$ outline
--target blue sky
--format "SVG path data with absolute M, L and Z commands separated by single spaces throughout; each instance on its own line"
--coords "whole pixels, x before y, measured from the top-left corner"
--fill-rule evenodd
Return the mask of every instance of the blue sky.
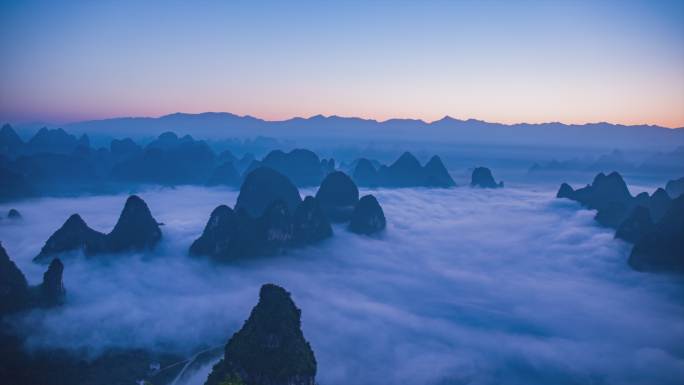
M 630 124 L 647 123 L 678 127 L 684 125 L 684 1 L 425 1 L 266 2 L 30 1 L 1 2 L 0 15 L 0 119 L 11 121 L 39 120 L 60 122 L 121 116 L 155 116 L 175 112 L 227 111 L 273 119 L 320 114 L 375 118 L 408 117 L 436 120 L 446 115 L 511 123 L 557 121 L 572 123 L 607 121 Z

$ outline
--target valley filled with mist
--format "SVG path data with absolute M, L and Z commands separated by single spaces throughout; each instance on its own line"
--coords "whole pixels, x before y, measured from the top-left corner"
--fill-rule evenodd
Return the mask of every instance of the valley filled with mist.
M 218 265 L 205 258 L 189 257 L 186 250 L 201 233 L 206 219 L 217 204 L 233 205 L 237 198 L 235 189 L 198 187 L 156 188 L 139 192 L 156 219 L 162 223 L 163 239 L 154 251 L 111 256 L 107 258 L 89 258 L 78 252 L 63 256 L 67 301 L 59 309 L 35 310 L 13 319 L 12 326 L 26 336 L 29 349 L 62 348 L 94 358 L 109 349 L 147 349 L 189 357 L 197 352 L 223 345 L 248 315 L 261 283 L 272 282 L 287 288 L 302 311 L 302 329 L 317 357 L 320 384 L 370 384 L 533 383 L 642 382 L 675 383 L 684 373 L 681 293 L 684 288 L 682 281 L 672 276 L 637 273 L 626 264 L 630 246 L 593 221 L 593 212 L 567 200 L 555 198 L 555 188 L 532 184 L 512 184 L 503 189 L 475 189 L 468 186 L 445 189 L 408 188 L 362 190 L 377 197 L 388 219 L 387 230 L 377 237 L 359 236 L 336 224 L 333 238 L 277 256 Z M 32 262 L 42 243 L 71 213 L 79 213 L 92 228 L 103 231 L 113 226 L 127 195 L 109 195 L 75 198 L 41 198 L 11 205 L 24 215 L 21 223 L 1 223 L 4 246 L 31 283 L 39 280 L 45 266 Z M 183 375 L 176 384 L 203 384 L 217 355 Z M 302 189 L 302 195 L 315 194 L 315 190 Z
M 684 385 L 684 0 L 410 1 L 145 1 L 21 0 L 0 3 L 0 385 Z

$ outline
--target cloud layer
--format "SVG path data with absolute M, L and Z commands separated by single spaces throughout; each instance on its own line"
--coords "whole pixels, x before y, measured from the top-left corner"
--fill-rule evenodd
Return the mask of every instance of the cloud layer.
M 674 278 L 631 272 L 625 262 L 630 246 L 614 239 L 612 231 L 595 225 L 592 213 L 568 201 L 553 199 L 555 191 L 537 186 L 523 186 L 490 191 L 461 188 L 447 190 L 405 189 L 374 191 L 388 218 L 388 231 L 378 239 L 358 236 L 336 226 L 334 238 L 316 246 L 293 251 L 283 256 L 222 267 L 185 256 L 189 245 L 200 233 L 212 209 L 219 204 L 235 204 L 235 191 L 192 187 L 141 192 L 157 220 L 164 222 L 164 241 L 154 255 L 128 255 L 99 262 L 74 255 L 66 261 L 65 280 L 69 302 L 59 311 L 34 311 L 17 325 L 36 330 L 31 345 L 85 348 L 94 355 L 109 347 L 138 347 L 164 349 L 189 355 L 201 347 L 221 345 L 238 329 L 257 300 L 259 285 L 271 281 L 287 288 L 302 311 L 304 333 L 312 345 L 319 363 L 318 381 L 322 384 L 526 384 L 599 383 L 622 384 L 674 383 L 684 376 L 684 284 Z M 30 262 L 50 234 L 73 212 L 78 212 L 95 230 L 110 231 L 126 199 L 125 195 L 71 199 L 43 199 L 15 205 L 26 219 L 20 224 L 0 223 L 0 240 L 32 282 L 37 282 L 45 268 Z M 202 374 L 189 381 L 201 383 Z

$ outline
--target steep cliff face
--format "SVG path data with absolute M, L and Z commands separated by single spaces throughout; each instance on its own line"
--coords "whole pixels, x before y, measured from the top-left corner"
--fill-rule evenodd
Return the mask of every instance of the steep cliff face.
M 6 314 L 12 313 L 26 307 L 29 301 L 29 288 L 27 280 L 21 271 L 11 259 L 0 242 L 0 317 Z
M 301 313 L 292 300 L 289 292 L 281 287 L 271 284 L 265 284 L 260 290 L 259 301 L 240 330 L 231 337 L 226 346 L 224 359 L 215 365 L 205 384 L 207 385 L 238 384 L 251 385 L 314 385 L 317 365 L 313 351 L 303 335 L 301 328 Z

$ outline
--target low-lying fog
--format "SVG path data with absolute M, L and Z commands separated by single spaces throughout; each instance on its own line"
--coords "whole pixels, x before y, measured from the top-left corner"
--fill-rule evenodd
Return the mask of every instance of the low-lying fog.
M 164 240 L 154 255 L 121 256 L 104 264 L 77 256 L 67 260 L 64 279 L 69 301 L 61 310 L 35 311 L 22 321 L 20 326 L 34 330 L 31 345 L 85 348 L 93 355 L 108 347 L 147 347 L 189 354 L 203 347 L 223 345 L 248 316 L 262 283 L 274 282 L 287 288 L 302 311 L 303 333 L 311 343 L 318 361 L 318 382 L 324 385 L 349 384 L 559 384 L 563 383 L 660 384 L 680 382 L 684 375 L 684 284 L 670 277 L 632 272 L 626 264 L 629 245 L 613 239 L 613 230 L 597 227 L 590 212 L 569 201 L 554 199 L 555 188 L 525 186 L 486 191 L 462 187 L 446 190 L 406 189 L 374 191 L 388 218 L 388 228 L 380 240 L 358 236 L 336 226 L 334 238 L 315 247 L 297 250 L 285 256 L 220 267 L 185 255 L 191 242 L 200 234 L 213 208 L 222 203 L 234 205 L 236 191 L 191 187 L 145 191 L 140 194 L 163 226 Z M 34 284 L 40 280 L 45 267 L 31 262 L 48 236 L 76 211 L 95 229 L 109 232 L 116 220 L 127 196 L 112 196 L 37 200 L 14 205 L 25 217 L 20 224 L 0 223 L 2 244 Z M 208 367 L 188 383 L 203 383 Z

